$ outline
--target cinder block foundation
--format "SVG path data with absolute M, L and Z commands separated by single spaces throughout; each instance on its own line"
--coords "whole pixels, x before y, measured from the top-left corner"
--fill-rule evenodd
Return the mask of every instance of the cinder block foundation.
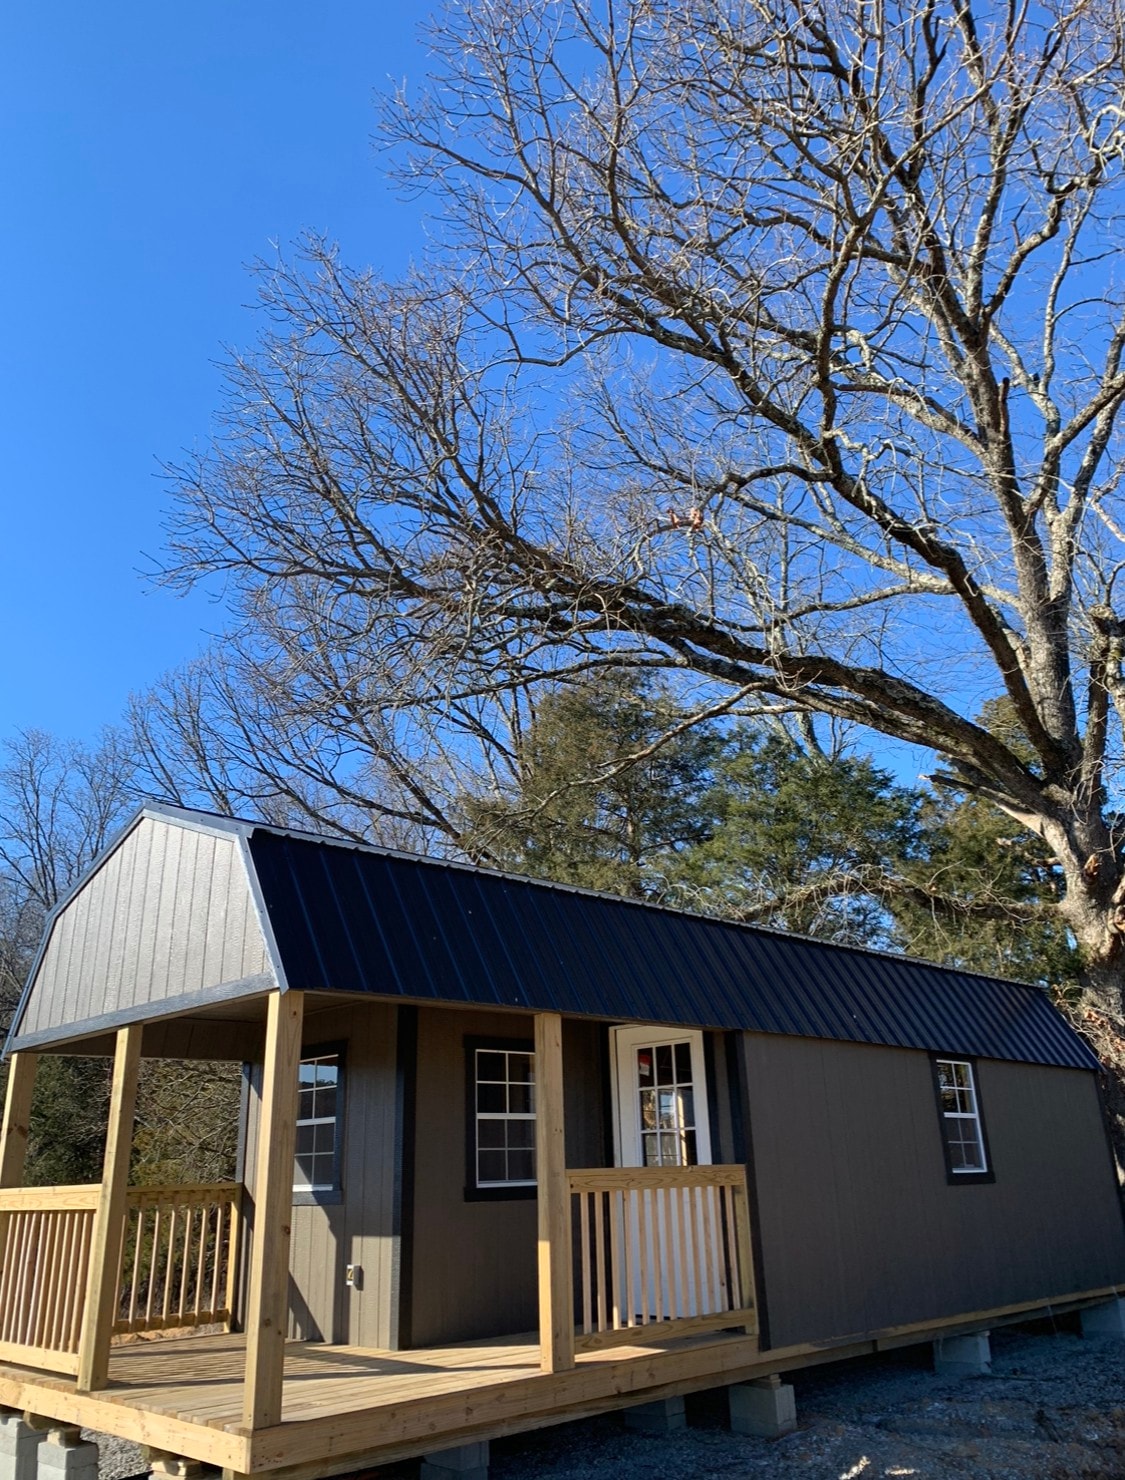
M 489 1445 L 486 1440 L 444 1450 L 425 1456 L 420 1467 L 420 1480 L 488 1480 L 489 1466 Z
M 985 1331 L 938 1339 L 933 1342 L 934 1368 L 937 1375 L 953 1377 L 991 1374 L 991 1357 L 989 1333 Z
M 794 1431 L 797 1427 L 795 1391 L 792 1385 L 782 1383 L 777 1374 L 766 1378 L 730 1386 L 728 1390 L 730 1410 L 730 1426 L 733 1432 L 749 1436 L 765 1438 L 779 1438 Z
M 1125 1340 L 1125 1299 L 1117 1298 L 1083 1309 L 1080 1313 L 1081 1329 L 1084 1337 L 1111 1337 Z
M 684 1397 L 680 1396 L 629 1407 L 624 1414 L 626 1427 L 634 1431 L 652 1434 L 668 1434 L 685 1428 L 687 1423 Z
M 0 1480 L 36 1480 L 38 1469 L 38 1453 L 44 1433 L 26 1422 L 21 1414 L 13 1410 L 0 1410 Z
M 99 1453 L 97 1444 L 82 1439 L 79 1429 L 72 1427 L 59 1427 L 49 1429 L 39 1448 L 38 1459 L 38 1480 L 98 1480 L 98 1465 Z

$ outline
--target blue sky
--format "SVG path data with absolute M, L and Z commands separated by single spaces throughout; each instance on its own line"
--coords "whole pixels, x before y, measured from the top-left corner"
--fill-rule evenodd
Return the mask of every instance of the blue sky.
M 0 738 L 33 726 L 84 739 L 118 717 L 129 694 L 193 654 L 221 624 L 221 611 L 201 596 L 183 600 L 147 586 L 138 573 L 160 548 L 164 499 L 156 462 L 205 441 L 217 400 L 222 346 L 249 343 L 255 334 L 245 264 L 312 227 L 340 239 L 348 259 L 396 275 L 422 247 L 419 205 L 400 202 L 372 145 L 375 93 L 393 79 L 422 75 L 426 56 L 413 24 L 422 9 L 337 0 L 313 8 L 290 0 L 198 0 L 178 6 L 133 0 L 8 6 L 0 32 L 0 183 L 7 225 L 0 237 L 0 279 L 7 289 L 0 352 Z

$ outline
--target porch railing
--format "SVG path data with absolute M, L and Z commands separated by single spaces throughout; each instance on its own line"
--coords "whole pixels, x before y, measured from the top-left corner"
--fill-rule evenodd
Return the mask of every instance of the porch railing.
M 728 1328 L 757 1332 L 746 1178 L 743 1165 L 568 1170 L 577 1243 L 576 1267 L 578 1326 L 574 1348 L 579 1351 Z
M 167 1330 L 229 1321 L 234 1304 L 241 1188 L 235 1183 L 129 1189 L 118 1259 L 114 1333 Z M 24 1187 L 0 1191 L 0 1359 L 76 1375 L 100 1185 Z
M 0 1358 L 70 1374 L 77 1373 L 79 1336 L 88 1275 L 94 1218 L 101 1188 L 91 1185 L 7 1189 L 0 1191 L 0 1247 L 4 1253 L 0 1265 Z
M 175 1329 L 228 1322 L 234 1306 L 241 1187 L 232 1183 L 133 1188 L 127 1192 L 126 1215 L 119 1267 L 114 1334 Z

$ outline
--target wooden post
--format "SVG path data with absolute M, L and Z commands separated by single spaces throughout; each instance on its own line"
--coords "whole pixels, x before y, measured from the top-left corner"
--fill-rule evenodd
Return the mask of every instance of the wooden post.
M 30 1113 L 38 1056 L 33 1053 L 15 1053 L 10 1059 L 2 1128 L 0 1132 L 0 1188 L 13 1188 L 22 1185 L 28 1145 Z M 3 1265 L 10 1215 L 0 1215 L 0 1269 Z
M 574 1367 L 574 1324 L 573 1263 L 570 1197 L 566 1176 L 561 1016 L 545 1012 L 535 1016 L 536 1141 L 538 1196 L 538 1273 L 541 1367 L 544 1372 L 554 1372 Z
M 133 1024 L 118 1031 L 117 1036 L 102 1180 L 98 1204 L 95 1212 L 88 1278 L 79 1345 L 77 1387 L 82 1392 L 106 1387 L 126 1205 L 126 1200 L 143 1024 Z
M 303 1019 L 303 993 L 296 990 L 269 996 L 263 1082 L 258 1124 L 254 1188 L 254 1214 L 245 1327 L 247 1335 L 243 1422 L 247 1430 L 275 1426 L 281 1420 L 284 1355 L 288 1310 L 289 1250 L 294 1166 L 298 1068 L 300 1059 Z
M 2 1130 L 0 1134 L 0 1188 L 18 1187 L 22 1184 L 28 1144 L 30 1110 L 38 1057 L 35 1053 L 15 1053 L 10 1060 Z

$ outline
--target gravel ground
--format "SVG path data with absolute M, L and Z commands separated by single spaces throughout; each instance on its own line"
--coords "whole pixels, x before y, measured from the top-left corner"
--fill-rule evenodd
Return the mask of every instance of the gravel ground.
M 924 1480 L 1125 1480 L 1125 1341 L 1090 1339 L 1046 1327 L 994 1331 L 992 1376 L 938 1380 L 929 1368 L 928 1346 L 791 1373 L 797 1399 L 798 1431 L 776 1442 L 739 1437 L 725 1430 L 725 1394 L 705 1393 L 688 1400 L 688 1429 L 661 1438 L 630 1433 L 617 1414 L 497 1441 L 492 1446 L 491 1480 L 693 1480 L 701 1476 L 745 1477 L 749 1480 L 869 1480 L 890 1475 Z M 144 1470 L 137 1446 L 103 1438 L 101 1480 L 121 1480 Z M 417 1466 L 401 1465 L 368 1474 L 387 1480 L 416 1476 Z

